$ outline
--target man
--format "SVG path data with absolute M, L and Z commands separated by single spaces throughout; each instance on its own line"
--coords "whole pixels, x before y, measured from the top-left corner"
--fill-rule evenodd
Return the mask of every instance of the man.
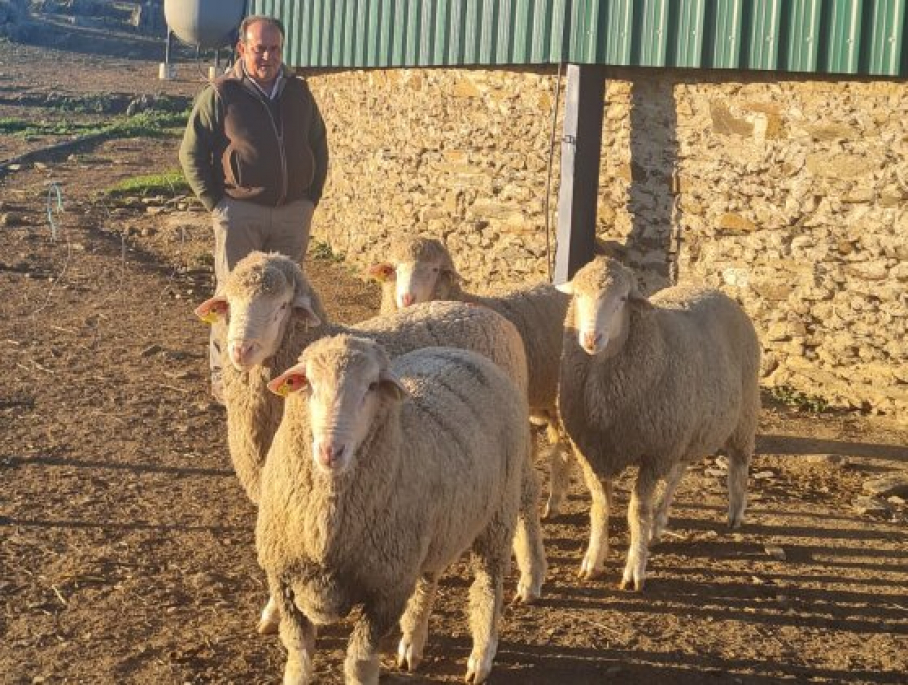
M 212 215 L 215 241 L 214 258 L 216 285 L 219 290 L 238 260 L 254 250 L 277 251 L 301 262 L 307 248 L 311 218 L 321 196 L 327 173 L 328 153 L 325 125 L 307 84 L 283 65 L 284 28 L 280 21 L 266 16 L 249 16 L 240 24 L 237 62 L 229 72 L 209 85 L 199 96 L 189 120 L 180 150 L 180 162 L 189 185 Z M 210 349 L 212 393 L 222 404 L 220 340 L 223 336 L 223 323 L 212 327 Z

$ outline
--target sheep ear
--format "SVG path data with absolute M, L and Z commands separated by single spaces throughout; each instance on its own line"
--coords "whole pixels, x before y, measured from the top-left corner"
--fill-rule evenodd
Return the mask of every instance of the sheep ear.
M 303 364 L 298 364 L 272 380 L 267 385 L 268 389 L 275 394 L 285 398 L 290 394 L 304 389 L 308 387 L 308 380 L 305 374 L 305 368 Z
M 309 325 L 315 327 L 321 325 L 321 320 L 315 312 L 312 305 L 311 298 L 307 295 L 299 294 L 294 297 L 292 305 L 294 315 L 305 321 Z
M 367 277 L 378 282 L 383 283 L 394 277 L 396 271 L 394 266 L 387 262 L 371 265 L 367 271 Z
M 461 283 L 463 280 L 460 274 L 452 264 L 447 264 L 442 266 L 442 272 L 449 278 L 452 283 Z
M 213 324 L 226 317 L 229 310 L 229 305 L 225 296 L 216 296 L 207 300 L 198 306 L 194 311 L 197 317 L 202 321 L 211 324 Z
M 654 307 L 648 299 L 642 295 L 636 292 L 631 292 L 627 298 L 628 304 L 635 309 L 639 311 L 646 311 L 651 309 Z
M 566 282 L 559 284 L 555 285 L 555 288 L 559 291 L 565 294 L 572 295 L 573 293 L 573 286 L 571 282 Z
M 387 370 L 381 370 L 379 379 L 380 390 L 392 399 L 396 401 L 401 401 L 410 395 L 397 377 Z

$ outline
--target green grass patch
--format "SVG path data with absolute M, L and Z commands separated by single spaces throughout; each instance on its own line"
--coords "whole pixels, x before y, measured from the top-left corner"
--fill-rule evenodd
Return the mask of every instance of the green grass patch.
M 147 196 L 164 195 L 174 196 L 191 194 L 191 189 L 180 171 L 176 170 L 171 170 L 163 173 L 146 175 L 126 179 L 107 189 L 104 193 L 112 197 L 133 196 L 143 197 Z
M 8 135 L 31 139 L 47 136 L 86 136 L 94 134 L 105 134 L 111 137 L 123 138 L 130 137 L 158 137 L 171 134 L 184 128 L 189 114 L 188 112 L 161 112 L 151 110 L 129 117 L 122 115 L 114 116 L 105 121 L 85 123 L 64 119 L 57 121 L 34 121 L 11 118 L 0 119 L 0 135 Z
M 312 259 L 317 260 L 328 261 L 337 263 L 344 261 L 345 257 L 343 254 L 335 253 L 330 245 L 326 242 L 318 240 L 313 240 L 308 248 L 308 252 Z
M 807 394 L 790 387 L 791 386 L 777 386 L 769 389 L 769 393 L 772 398 L 783 405 L 794 407 L 802 411 L 813 413 L 823 413 L 830 410 L 829 402 L 821 397 Z

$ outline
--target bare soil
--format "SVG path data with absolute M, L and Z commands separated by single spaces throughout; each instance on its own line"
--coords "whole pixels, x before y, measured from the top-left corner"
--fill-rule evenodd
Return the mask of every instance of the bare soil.
M 164 199 L 113 201 L 98 192 L 125 178 L 175 168 L 178 138 L 114 140 L 24 166 L 0 180 L 0 313 L 0 683 L 275 683 L 281 675 L 285 655 L 276 636 L 260 637 L 254 629 L 266 592 L 254 551 L 254 512 L 232 472 L 226 448 L 224 413 L 208 400 L 206 331 L 191 309 L 211 293 L 210 234 L 206 217 L 190 202 Z M 846 413 L 807 414 L 766 401 L 750 486 L 752 501 L 746 525 L 734 533 L 724 527 L 725 488 L 713 458 L 692 469 L 679 492 L 670 534 L 653 552 L 643 593 L 621 592 L 616 587 L 628 540 L 626 523 L 627 479 L 620 483 L 607 576 L 594 582 L 576 578 L 588 531 L 588 498 L 578 478 L 563 515 L 544 525 L 550 569 L 543 602 L 505 609 L 493 683 L 908 683 L 908 534 L 905 507 L 895 499 L 874 515 L 853 508 L 865 481 L 878 473 L 908 473 L 908 429 L 885 419 Z M 89 39 L 71 41 L 79 52 L 0 43 L 0 116 L 53 117 L 60 113 L 9 97 L 26 92 L 192 94 L 202 86 L 195 66 L 183 63 L 178 81 L 157 82 L 158 46 L 113 43 L 108 35 L 94 54 Z M 395 636 L 387 638 L 384 682 L 456 683 L 462 679 L 471 644 L 464 614 L 469 577 L 460 565 L 443 580 L 424 664 L 416 675 L 394 669 Z M 305 268 L 337 320 L 359 321 L 377 311 L 379 293 L 342 262 L 310 258 Z M 316 666 L 320 682 L 340 682 L 348 622 L 320 633 Z M 62 188 L 64 212 L 47 214 L 50 183 Z M 22 149 L 21 141 L 0 140 L 0 159 Z

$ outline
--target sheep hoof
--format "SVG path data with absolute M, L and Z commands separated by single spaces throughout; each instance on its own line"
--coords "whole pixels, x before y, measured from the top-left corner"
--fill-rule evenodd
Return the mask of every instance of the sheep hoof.
M 602 577 L 604 574 L 605 570 L 603 566 L 598 567 L 591 561 L 584 559 L 581 565 L 578 575 L 581 579 L 592 580 Z
M 416 671 L 422 660 L 422 650 L 411 641 L 405 637 L 401 639 L 398 647 L 397 662 L 397 667 L 401 670 L 412 672 Z
M 528 605 L 535 603 L 541 596 L 541 588 L 533 588 L 522 582 L 520 582 L 517 587 L 517 591 L 511 603 L 513 605 L 525 604 Z
M 624 578 L 619 584 L 619 589 L 623 591 L 632 591 L 641 592 L 644 586 L 644 582 L 642 578 L 638 579 L 630 578 Z
M 471 654 L 468 663 L 468 669 L 465 678 L 465 682 L 475 685 L 485 682 L 492 668 L 492 654 L 485 658 L 481 658 Z

